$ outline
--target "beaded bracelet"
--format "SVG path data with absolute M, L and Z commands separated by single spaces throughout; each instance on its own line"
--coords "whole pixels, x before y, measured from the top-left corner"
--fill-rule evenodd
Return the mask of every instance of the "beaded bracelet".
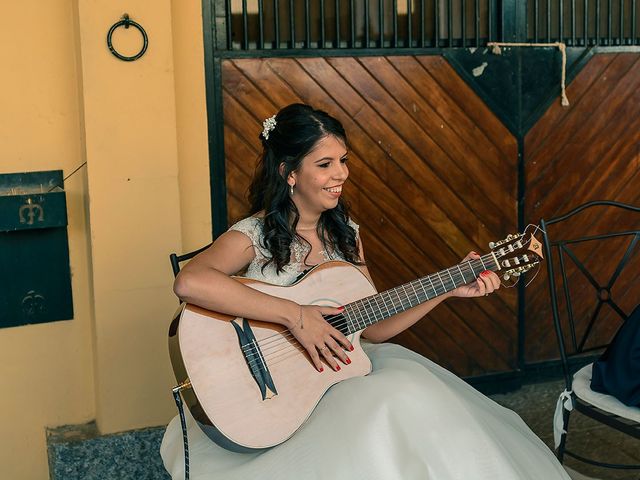
M 299 313 L 299 318 L 298 325 L 296 325 L 292 327 L 290 327 L 290 330 L 300 327 L 300 329 L 304 329 L 303 320 L 303 309 L 302 305 L 299 305 L 300 308 Z

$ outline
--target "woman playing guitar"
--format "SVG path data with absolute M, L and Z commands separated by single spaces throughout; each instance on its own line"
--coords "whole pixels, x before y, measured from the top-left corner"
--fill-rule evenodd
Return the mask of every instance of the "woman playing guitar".
M 290 337 L 313 368 L 309 383 L 324 375 L 345 374 L 358 363 L 359 336 L 366 340 L 363 346 L 373 365 L 372 374 L 339 382 L 328 391 L 306 423 L 285 442 L 268 450 L 240 453 L 221 448 L 194 427 L 190 433 L 192 438 L 191 473 L 194 478 L 229 479 L 263 478 L 426 479 L 568 479 L 555 457 L 514 413 L 503 409 L 456 377 L 421 356 L 396 345 L 382 343 L 416 323 L 448 297 L 478 297 L 492 293 L 501 286 L 497 274 L 488 269 L 472 271 L 475 279 L 373 324 L 350 336 L 354 329 L 343 328 L 328 318 L 352 319 L 342 305 L 322 306 L 280 297 L 232 278 L 236 274 L 273 285 L 291 285 L 300 280 L 308 269 L 336 260 L 352 263 L 373 286 L 365 261 L 362 241 L 341 197 L 348 178 L 346 134 L 340 122 L 325 112 L 294 103 L 265 121 L 261 136 L 263 152 L 250 189 L 251 216 L 237 223 L 185 266 L 176 279 L 173 291 L 186 303 L 234 317 L 281 325 Z M 181 436 L 175 420 L 167 429 L 162 450 L 165 465 L 175 478 L 181 478 Z M 260 402 L 285 395 L 273 370 Z M 481 260 L 481 256 L 471 251 L 461 265 Z M 263 359 L 265 346 L 253 358 Z M 296 409 L 295 401 L 287 408 Z

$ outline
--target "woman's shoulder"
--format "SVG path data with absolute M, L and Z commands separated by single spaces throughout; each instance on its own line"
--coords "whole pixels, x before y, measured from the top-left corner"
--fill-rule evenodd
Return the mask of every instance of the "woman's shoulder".
M 257 214 L 245 218 L 235 223 L 230 227 L 229 226 L 229 231 L 237 231 L 246 235 L 251 239 L 255 241 L 257 239 L 262 235 L 263 219 L 259 214 Z

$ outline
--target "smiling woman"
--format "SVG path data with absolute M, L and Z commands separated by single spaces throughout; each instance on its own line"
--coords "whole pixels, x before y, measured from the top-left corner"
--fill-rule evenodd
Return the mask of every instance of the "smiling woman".
M 304 216 L 309 218 L 318 217 L 325 211 L 330 210 L 336 207 L 342 191 L 342 187 L 348 176 L 348 169 L 346 165 L 347 157 L 347 152 L 344 141 L 332 135 L 328 135 L 319 141 L 313 150 L 307 155 L 297 171 L 290 172 L 287 182 L 293 190 L 292 198 L 299 212 L 304 211 Z M 305 228 L 305 225 L 298 225 L 298 228 Z M 314 228 L 315 224 L 306 227 Z
M 349 224 L 349 214 L 345 203 L 341 198 L 342 186 L 348 178 L 346 133 L 340 122 L 326 113 L 302 104 L 294 104 L 282 109 L 264 129 L 260 136 L 263 144 L 263 152 L 253 181 L 249 189 L 250 213 L 255 217 L 263 218 L 265 244 L 269 253 L 267 264 L 275 266 L 275 272 L 281 272 L 289 262 L 291 249 L 299 251 L 299 244 L 303 245 L 306 257 L 304 262 L 307 267 L 327 260 L 322 252 L 341 252 L 341 258 L 352 263 L 359 263 L 354 226 Z
M 251 216 L 237 223 L 181 270 L 173 289 L 188 305 L 172 327 L 171 342 L 179 342 L 179 353 L 172 349 L 172 360 L 178 376 L 188 373 L 193 391 L 186 398 L 194 417 L 188 416 L 192 474 L 198 478 L 385 479 L 568 479 L 555 457 L 514 413 L 495 404 L 449 372 L 417 354 L 394 344 L 378 345 L 413 325 L 448 297 L 481 297 L 499 288 L 500 282 L 491 268 L 491 257 L 470 252 L 458 269 L 435 277 L 428 296 L 398 286 L 393 295 L 376 293 L 365 263 L 358 226 L 351 219 L 341 193 L 348 187 L 347 138 L 341 123 L 325 112 L 294 103 L 266 121 L 261 136 L 263 152 L 250 189 Z M 175 418 L 167 428 L 161 451 L 166 467 L 175 479 L 184 478 L 180 422 Z M 201 328 L 188 328 L 197 321 Z M 231 277 L 242 271 L 244 278 Z M 195 349 L 182 348 L 191 342 Z

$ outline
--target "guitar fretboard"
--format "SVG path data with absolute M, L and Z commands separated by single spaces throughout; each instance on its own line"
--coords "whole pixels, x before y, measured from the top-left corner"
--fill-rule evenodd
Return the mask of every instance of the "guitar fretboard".
M 407 283 L 383 292 L 347 304 L 343 313 L 346 323 L 347 334 L 352 334 L 389 317 L 404 311 L 453 290 L 458 287 L 475 281 L 481 272 L 487 270 L 500 270 L 493 254 L 487 254 L 476 260 L 469 260 L 452 267 Z

